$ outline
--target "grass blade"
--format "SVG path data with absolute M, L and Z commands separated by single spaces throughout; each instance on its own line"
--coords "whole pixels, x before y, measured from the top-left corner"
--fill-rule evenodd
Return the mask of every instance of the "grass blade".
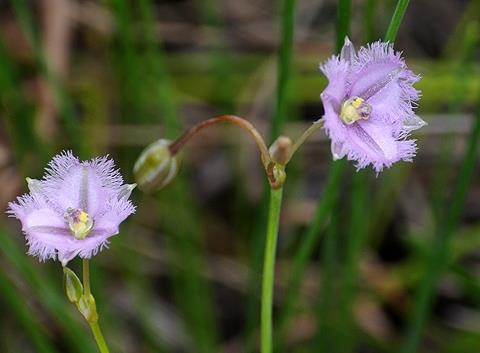
M 278 79 L 276 95 L 276 107 L 272 122 L 270 134 L 270 140 L 273 141 L 279 134 L 282 126 L 286 120 L 289 95 L 289 90 L 292 73 L 291 63 L 292 58 L 295 18 L 295 0 L 282 0 L 282 7 L 281 30 L 281 38 L 280 49 L 278 57 Z
M 395 10 L 384 38 L 385 41 L 393 43 L 395 40 L 400 26 L 408 6 L 410 0 L 398 0 Z

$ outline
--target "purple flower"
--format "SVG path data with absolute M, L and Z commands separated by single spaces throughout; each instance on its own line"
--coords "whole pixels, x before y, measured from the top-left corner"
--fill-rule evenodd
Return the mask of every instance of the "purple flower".
M 340 56 L 333 56 L 319 68 L 325 74 L 329 82 L 321 97 L 325 109 L 324 127 L 331 140 L 332 155 L 335 160 L 347 156 L 348 159 L 357 161 L 357 168 L 361 169 L 371 164 L 377 173 L 399 161 L 411 161 L 415 155 L 417 147 L 414 140 L 407 139 L 411 131 L 427 124 L 415 114 L 414 109 L 421 93 L 411 86 L 421 78 L 408 69 L 400 53 L 394 51 L 391 44 L 378 41 L 360 49 L 358 55 L 347 37 Z
M 81 161 L 69 151 L 55 156 L 46 169 L 46 175 L 40 180 L 27 178 L 30 193 L 17 198 L 16 202 L 10 202 L 8 213 L 21 221 L 29 249 L 27 254 L 37 256 L 40 260 L 57 259 L 65 264 L 77 255 L 83 258 L 89 258 L 108 245 L 108 239 L 119 232 L 119 224 L 136 210 L 129 198 L 135 184 L 123 184 L 122 176 L 115 168 L 113 160 L 106 156 L 93 159 L 89 161 Z

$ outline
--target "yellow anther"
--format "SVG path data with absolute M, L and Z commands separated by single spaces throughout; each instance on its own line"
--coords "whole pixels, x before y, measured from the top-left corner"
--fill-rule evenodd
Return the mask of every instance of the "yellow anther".
M 66 213 L 65 213 L 64 217 L 68 225 L 73 236 L 77 239 L 83 239 L 89 234 L 92 229 L 93 225 L 93 221 L 88 214 L 84 211 L 80 209 L 68 208 Z
M 357 109 L 361 106 L 364 101 L 365 100 L 359 97 L 358 97 L 354 99 L 352 103 L 352 106 Z
M 343 102 L 340 113 L 340 117 L 344 123 L 348 125 L 352 124 L 357 121 L 362 119 L 367 120 L 371 112 L 371 106 L 363 99 L 359 97 L 352 97 Z
M 83 211 L 81 211 L 78 217 L 80 222 L 85 223 L 88 221 L 89 217 L 87 213 Z

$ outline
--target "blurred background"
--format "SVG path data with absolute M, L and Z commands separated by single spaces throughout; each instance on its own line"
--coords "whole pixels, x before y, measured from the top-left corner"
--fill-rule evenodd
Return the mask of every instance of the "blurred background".
M 332 162 L 329 144 L 322 130 L 311 137 L 289 166 L 277 257 L 275 297 L 275 352 L 401 352 L 471 353 L 480 352 L 480 171 L 476 169 L 478 133 L 472 133 L 480 97 L 480 0 L 413 0 L 407 11 L 394 46 L 405 54 L 408 65 L 424 78 L 415 86 L 424 93 L 417 112 L 429 125 L 418 132 L 419 152 L 413 163 L 399 163 L 377 176 L 369 169 L 356 174 L 352 163 Z M 59 151 L 69 148 L 84 159 L 109 153 L 116 161 L 127 181 L 133 182 L 132 167 L 143 147 L 161 137 L 174 138 L 197 122 L 222 113 L 238 114 L 255 124 L 269 142 L 280 133 L 295 138 L 324 112 L 318 96 L 327 83 L 317 65 L 335 52 L 337 0 L 286 1 L 295 7 L 282 13 L 282 1 L 188 0 L 16 0 L 0 2 L 0 210 L 26 189 L 25 177 L 41 178 L 45 164 Z M 133 192 L 137 213 L 126 221 L 109 247 L 92 260 L 92 285 L 101 317 L 101 323 L 112 352 L 226 352 L 258 352 L 259 305 L 267 189 L 258 153 L 249 136 L 234 126 L 222 125 L 203 131 L 183 152 L 181 172 L 170 186 L 153 195 Z M 65 297 L 60 263 L 41 263 L 27 255 L 19 222 L 2 215 L 0 219 L 0 352 L 85 353 L 97 351 L 86 324 Z M 353 0 L 349 36 L 357 46 L 383 38 L 397 1 L 389 0 Z M 81 266 L 78 258 L 69 265 L 80 274 Z M 293 44 L 290 51 L 288 31 L 293 29 Z M 289 15 L 296 21 L 289 30 Z

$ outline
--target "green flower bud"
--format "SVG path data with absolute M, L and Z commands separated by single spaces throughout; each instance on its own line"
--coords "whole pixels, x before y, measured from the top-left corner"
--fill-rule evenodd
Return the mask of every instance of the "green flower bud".
M 141 154 L 135 163 L 133 172 L 138 186 L 142 191 L 150 192 L 159 190 L 165 186 L 176 176 L 178 169 L 178 162 L 177 157 L 170 152 L 169 147 L 171 141 L 165 139 L 161 139 L 149 145 Z
M 78 303 L 82 295 L 83 291 L 83 286 L 80 280 L 72 270 L 67 267 L 63 267 L 64 277 L 64 284 L 67 297 L 70 302 L 74 303 Z
M 80 312 L 89 323 L 92 324 L 96 323 L 98 320 L 98 315 L 95 300 L 92 294 L 86 294 L 86 295 L 82 295 L 77 304 L 77 307 Z

